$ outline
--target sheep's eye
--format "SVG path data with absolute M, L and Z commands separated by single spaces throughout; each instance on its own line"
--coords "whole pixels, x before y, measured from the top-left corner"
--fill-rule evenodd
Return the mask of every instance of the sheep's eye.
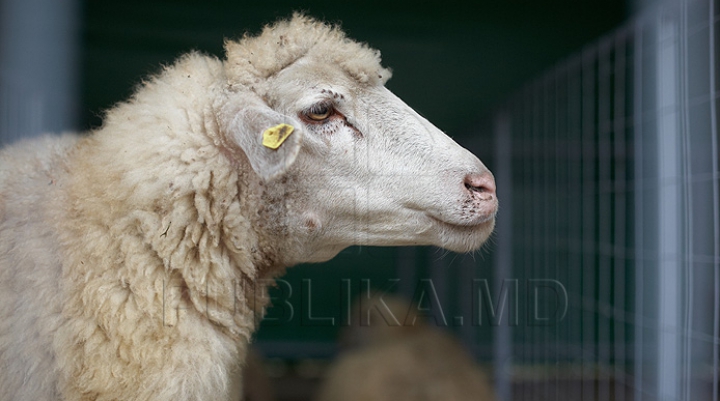
M 331 106 L 326 104 L 318 104 L 313 106 L 305 112 L 305 116 L 311 120 L 316 121 L 322 121 L 327 119 L 331 115 L 333 110 Z

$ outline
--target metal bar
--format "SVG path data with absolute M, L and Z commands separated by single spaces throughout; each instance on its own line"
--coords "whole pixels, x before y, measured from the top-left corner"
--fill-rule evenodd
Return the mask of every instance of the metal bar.
M 682 366 L 681 337 L 679 329 L 683 325 L 681 308 L 682 302 L 681 275 L 683 231 L 682 206 L 682 166 L 681 153 L 677 150 L 682 147 L 682 135 L 678 99 L 679 73 L 678 68 L 680 55 L 678 21 L 670 13 L 663 10 L 658 17 L 656 34 L 658 47 L 655 61 L 657 65 L 655 110 L 658 126 L 655 133 L 657 140 L 657 162 L 654 168 L 658 178 L 658 185 L 656 195 L 659 204 L 658 213 L 655 217 L 658 224 L 658 241 L 656 247 L 658 255 L 657 274 L 657 310 L 658 318 L 656 352 L 657 357 L 656 378 L 656 392 L 661 400 L 681 399 L 682 384 L 680 378 Z
M 555 151 L 554 158 L 554 164 L 555 168 L 552 174 L 554 178 L 554 186 L 551 193 L 556 194 L 553 211 L 555 224 L 553 236 L 553 247 L 555 258 L 554 265 L 554 278 L 567 285 L 569 281 L 567 279 L 568 271 L 566 250 L 560 246 L 564 239 L 563 235 L 567 234 L 567 214 L 568 193 L 563 190 L 567 180 L 568 160 L 565 145 L 567 138 L 567 130 L 565 118 L 567 105 L 564 88 L 566 81 L 566 70 L 562 64 L 553 70 L 553 81 L 555 98 L 554 105 L 554 126 L 553 139 Z M 562 345 L 567 345 L 568 339 L 567 330 L 562 330 L 558 327 L 555 331 L 554 345 L 556 350 Z M 567 399 L 569 388 L 565 389 L 565 393 L 556 396 Z M 559 387 L 560 377 L 556 376 L 556 394 Z M 556 351 L 554 359 L 559 361 L 560 355 Z
M 688 7 L 687 0 L 680 0 L 678 51 L 678 69 L 679 93 L 676 99 L 678 109 L 681 146 L 682 172 L 682 189 L 683 203 L 680 217 L 684 226 L 683 239 L 684 267 L 682 262 L 678 265 L 679 273 L 685 275 L 684 285 L 677 283 L 684 298 L 684 316 L 681 317 L 684 328 L 684 335 L 680 340 L 683 347 L 681 359 L 684 374 L 679 384 L 685 400 L 692 399 L 691 393 L 692 371 L 691 367 L 692 347 L 694 279 L 693 278 L 693 224 L 692 207 L 693 203 L 692 194 L 692 172 L 691 163 L 692 159 L 690 140 L 691 135 L 689 123 L 688 108 L 689 95 L 688 50 Z
M 433 286 L 440 304 L 436 305 L 432 302 L 434 297 L 427 297 L 428 307 L 431 307 L 431 313 L 436 324 L 442 324 L 447 321 L 447 316 L 444 316 L 442 308 L 448 305 L 448 297 L 449 293 L 448 280 L 448 262 L 445 256 L 447 252 L 441 248 L 431 247 L 429 254 L 430 261 L 429 266 L 430 283 Z M 414 301 L 420 302 L 420 299 Z
M 47 132 L 58 132 L 77 128 L 79 93 L 79 77 L 80 5 L 78 0 L 1 0 L 0 5 L 0 79 L 0 145 L 12 142 L 23 137 L 35 136 Z
M 595 65 L 597 58 L 597 50 L 594 46 L 587 49 L 584 53 L 582 68 L 582 154 L 582 248 L 583 256 L 582 260 L 583 302 L 585 297 L 595 299 L 596 289 L 596 284 L 594 275 L 596 271 L 596 251 L 595 230 L 596 224 L 595 207 L 595 167 L 594 162 L 596 147 L 596 126 L 595 122 L 596 114 L 596 80 Z M 595 316 L 583 315 L 583 351 L 586 361 L 590 360 L 592 364 L 588 367 L 584 361 L 582 369 L 584 376 L 587 368 L 592 375 L 597 375 L 597 353 L 585 351 L 596 341 L 597 329 Z M 583 399 L 593 399 L 597 389 L 596 383 L 587 385 L 583 384 Z
M 713 188 L 713 215 L 714 219 L 713 230 L 714 239 L 713 243 L 714 253 L 714 290 L 713 299 L 714 303 L 713 320 L 713 338 L 720 338 L 720 174 L 718 137 L 717 112 L 715 91 L 717 90 L 715 79 L 716 68 L 715 61 L 716 50 L 715 45 L 715 0 L 709 0 L 709 11 L 708 15 L 709 23 L 709 67 L 711 135 L 712 150 L 715 154 L 712 160 Z M 716 341 L 713 345 L 713 359 L 712 363 L 713 373 L 712 392 L 714 401 L 720 400 L 720 388 L 719 381 L 720 371 L 719 348 Z
M 626 160 L 628 136 L 626 130 L 626 122 L 628 118 L 625 101 L 627 93 L 626 81 L 627 63 L 627 40 L 625 35 L 617 35 L 614 39 L 615 52 L 616 56 L 614 65 L 615 77 L 613 85 L 615 89 L 613 126 L 614 138 L 614 165 L 615 169 L 613 187 L 615 189 L 613 254 L 618 247 L 627 248 L 626 237 L 627 224 L 626 220 L 627 192 L 627 164 Z M 626 400 L 626 391 L 619 383 L 620 379 L 625 376 L 627 363 L 625 322 L 618 320 L 613 313 L 615 329 L 613 334 L 616 344 L 614 351 L 614 365 L 615 383 L 614 400 L 621 401 Z M 614 268 L 615 272 L 613 308 L 627 308 L 627 300 L 625 296 L 627 273 L 627 256 L 614 256 Z
M 610 87 L 611 62 L 610 57 L 612 43 L 609 37 L 599 43 L 598 55 L 597 138 L 597 153 L 598 163 L 597 180 L 595 184 L 597 201 L 598 236 L 596 241 L 597 255 L 597 298 L 600 303 L 609 302 L 610 286 L 608 282 L 612 267 L 610 257 L 604 255 L 600 250 L 611 245 L 611 218 L 612 214 L 611 203 L 612 192 L 603 191 L 601 187 L 605 183 L 610 181 L 610 176 L 612 151 L 610 147 L 611 124 L 610 115 L 611 108 Z M 610 342 L 610 318 L 600 315 L 598 319 L 597 338 L 598 343 Z M 597 397 L 600 401 L 609 399 L 610 391 L 608 382 L 599 379 Z M 604 369 L 610 365 L 610 351 L 601 350 L 598 354 L 598 367 Z
M 399 247 L 396 251 L 396 268 L 397 278 L 400 280 L 398 284 L 398 293 L 406 299 L 410 300 L 413 296 L 417 279 L 417 271 L 418 267 L 417 263 L 417 248 L 413 247 Z
M 511 126 L 512 122 L 510 115 L 506 110 L 497 115 L 494 126 L 496 165 L 496 180 L 504 185 L 498 186 L 498 197 L 503 204 L 513 205 L 513 189 L 512 130 Z M 504 324 L 501 319 L 500 324 L 493 327 L 493 358 L 495 370 L 495 389 L 498 401 L 509 401 L 513 399 L 511 378 L 509 375 L 513 353 L 512 348 L 512 328 L 508 319 Z M 497 236 L 497 247 L 495 263 L 493 294 L 500 294 L 503 287 L 504 280 L 512 278 L 513 270 L 513 207 L 507 207 L 498 215 L 496 228 Z
M 644 232 L 641 228 L 644 223 L 643 209 L 644 203 L 644 170 L 643 165 L 644 161 L 643 152 L 644 147 L 643 134 L 643 104 L 642 83 L 643 59 L 643 25 L 636 21 L 634 27 L 635 34 L 634 43 L 634 87 L 633 91 L 634 113 L 634 136 L 633 140 L 634 148 L 634 184 L 635 198 L 634 214 L 635 270 L 635 310 L 636 314 L 634 336 L 635 351 L 634 360 L 634 401 L 640 401 L 644 400 L 644 355 L 643 351 L 644 337 L 643 315 L 644 309 Z
M 568 184 L 566 189 L 569 197 L 568 218 L 568 247 L 569 253 L 568 262 L 569 268 L 579 272 L 572 275 L 568 282 L 568 287 L 575 301 L 570 305 L 569 328 L 569 338 L 577 342 L 574 348 L 574 361 L 582 366 L 584 362 L 584 351 L 582 347 L 582 288 L 582 244 L 581 240 L 582 226 L 582 194 L 581 149 L 582 121 L 581 111 L 582 99 L 582 58 L 575 58 L 568 68 L 568 142 L 566 147 L 568 155 Z M 567 400 L 582 400 L 582 385 L 575 385 L 570 391 Z
M 455 299 L 458 305 L 459 310 L 459 314 L 450 318 L 453 325 L 459 326 L 459 334 L 463 343 L 469 348 L 478 343 L 479 325 L 472 324 L 473 316 L 473 289 L 471 284 L 475 278 L 477 262 L 476 263 L 474 254 L 462 255 L 458 266 L 459 272 L 457 276 L 459 281 L 455 283 L 456 293 Z M 509 181 L 505 182 L 497 180 L 504 185 L 510 185 Z M 510 209 L 503 212 L 511 213 Z

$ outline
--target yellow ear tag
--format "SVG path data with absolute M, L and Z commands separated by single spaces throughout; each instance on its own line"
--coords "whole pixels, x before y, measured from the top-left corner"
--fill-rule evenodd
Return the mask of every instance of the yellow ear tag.
M 294 130 L 294 127 L 288 124 L 283 123 L 272 127 L 264 131 L 262 144 L 267 147 L 274 150 L 279 148 L 286 139 L 291 135 Z

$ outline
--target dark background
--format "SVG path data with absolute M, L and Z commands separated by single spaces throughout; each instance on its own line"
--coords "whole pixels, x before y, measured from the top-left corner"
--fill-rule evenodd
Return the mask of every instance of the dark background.
M 626 2 L 621 0 L 566 0 L 386 1 L 374 0 L 341 2 L 331 1 L 185 1 L 131 0 L 127 1 L 90 1 L 85 4 L 83 63 L 83 126 L 87 128 L 99 125 L 102 110 L 127 97 L 145 75 L 158 71 L 160 65 L 170 63 L 181 54 L 193 49 L 222 57 L 223 38 L 240 38 L 245 32 L 256 33 L 266 24 L 300 10 L 314 17 L 341 24 L 349 36 L 381 50 L 384 64 L 395 71 L 387 86 L 436 125 L 452 136 L 475 135 L 474 125 L 482 115 L 524 82 L 622 22 L 628 12 Z

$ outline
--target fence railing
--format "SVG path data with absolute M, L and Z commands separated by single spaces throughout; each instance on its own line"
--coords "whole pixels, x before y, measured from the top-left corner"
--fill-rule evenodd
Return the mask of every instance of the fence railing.
M 523 88 L 496 113 L 496 175 L 511 179 L 511 189 L 499 195 L 504 206 L 499 223 L 495 274 L 516 279 L 541 277 L 556 280 L 567 290 L 568 310 L 563 320 L 552 326 L 497 328 L 495 337 L 496 363 L 504 366 L 509 355 L 514 365 L 551 366 L 560 363 L 576 369 L 550 370 L 543 385 L 555 395 L 574 400 L 718 400 L 720 305 L 720 196 L 718 130 L 718 3 L 712 0 L 667 1 L 640 14 L 626 25 L 594 43 Z M 540 391 L 528 390 L 526 394 L 511 394 L 512 374 L 505 368 L 497 370 L 499 399 L 547 399 Z M 570 373 L 576 377 L 575 385 L 552 386 Z M 537 313 L 558 307 L 551 296 Z

